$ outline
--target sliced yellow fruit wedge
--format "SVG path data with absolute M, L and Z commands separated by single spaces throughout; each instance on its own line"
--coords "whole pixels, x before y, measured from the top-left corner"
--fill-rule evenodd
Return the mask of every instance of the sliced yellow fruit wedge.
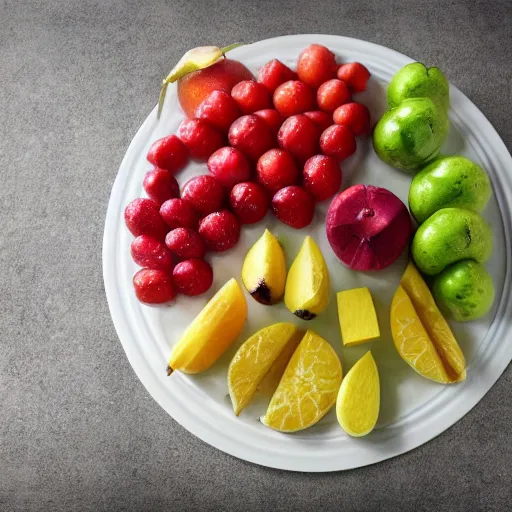
M 356 437 L 365 436 L 373 430 L 378 418 L 380 407 L 380 386 L 378 369 L 372 355 L 369 350 L 349 371 L 343 380 L 338 395 L 336 405 L 336 411 L 338 422 L 347 434 Z
M 243 343 L 231 361 L 228 371 L 228 387 L 234 411 L 237 416 L 248 403 L 249 403 L 262 379 L 282 352 L 291 341 L 296 346 L 301 337 L 301 333 L 294 324 L 286 323 L 277 323 L 261 329 Z
M 209 368 L 226 350 L 241 332 L 247 317 L 247 305 L 244 293 L 235 279 L 230 279 L 212 298 L 188 327 L 179 342 L 174 348 L 169 361 L 168 370 L 168 376 L 175 370 L 191 374 L 199 373 Z
M 289 362 L 278 386 L 272 398 L 266 413 L 261 419 L 263 424 L 273 429 L 283 432 L 293 432 L 305 429 L 317 423 L 331 408 L 335 403 L 342 378 L 342 370 L 339 358 L 328 342 L 309 329 L 304 336 Z

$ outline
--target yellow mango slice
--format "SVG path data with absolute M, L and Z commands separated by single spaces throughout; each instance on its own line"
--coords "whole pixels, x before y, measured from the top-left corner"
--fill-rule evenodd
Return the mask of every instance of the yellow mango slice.
M 240 333 L 245 323 L 247 316 L 247 305 L 244 293 L 235 279 L 230 279 L 212 298 L 189 326 L 178 343 L 174 348 L 168 364 L 168 375 L 177 370 L 190 374 L 199 373 L 209 368 L 225 351 L 232 343 Z
M 372 354 L 369 350 L 349 371 L 343 380 L 338 395 L 336 405 L 336 413 L 339 424 L 349 436 L 360 437 L 369 434 L 374 428 L 377 422 L 380 408 L 380 385 L 378 369 Z
M 266 413 L 261 419 L 263 424 L 273 429 L 283 432 L 293 432 L 305 429 L 317 423 L 331 408 L 335 403 L 342 378 L 342 368 L 338 357 L 328 342 L 313 331 L 308 330 L 301 341 L 290 360 L 269 405 Z
M 277 323 L 261 329 L 243 343 L 231 361 L 228 371 L 228 388 L 235 414 L 238 415 L 251 400 L 260 382 L 284 349 L 292 340 L 292 345 L 297 346 L 298 342 L 293 338 L 302 338 L 301 334 L 295 325 L 288 323 Z
M 367 342 L 381 337 L 376 313 L 371 294 L 368 288 L 357 288 L 338 292 L 337 296 L 338 314 L 343 343 L 346 346 L 352 346 Z

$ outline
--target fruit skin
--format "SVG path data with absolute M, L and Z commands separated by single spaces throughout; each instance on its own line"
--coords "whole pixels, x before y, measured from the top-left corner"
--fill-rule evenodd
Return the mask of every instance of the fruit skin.
M 346 83 L 337 79 L 332 79 L 323 83 L 317 90 L 317 103 L 320 109 L 326 112 L 331 113 L 335 111 L 339 106 L 351 101 L 351 93 Z
M 272 148 L 275 142 L 271 132 L 266 123 L 258 116 L 253 114 L 243 116 L 236 120 L 231 126 L 228 134 L 229 144 L 239 150 L 252 161 L 256 161 L 263 153 Z
M 324 46 L 316 44 L 312 44 L 303 50 L 299 56 L 297 66 L 297 73 L 300 80 L 309 86 L 316 89 L 324 82 L 336 76 L 337 66 L 335 56 L 331 51 Z
M 307 85 L 300 81 L 296 80 L 291 80 L 278 86 L 273 94 L 273 103 L 276 110 L 284 117 L 288 117 L 306 112 L 315 108 L 315 97 L 314 93 Z
M 189 259 L 204 258 L 206 251 L 206 247 L 204 242 L 198 232 L 192 229 L 184 227 L 178 227 L 169 232 L 166 236 L 165 241 L 166 246 L 179 258 L 183 260 Z
M 233 87 L 231 94 L 243 114 L 250 114 L 256 111 L 264 109 L 271 108 L 271 101 L 270 94 L 265 86 L 253 80 L 248 80 L 240 82 Z
M 284 121 L 278 133 L 278 142 L 280 147 L 287 150 L 296 158 L 299 163 L 303 163 L 309 158 L 318 153 L 319 147 L 318 141 L 320 134 L 320 130 L 316 124 L 304 115 L 296 115 L 290 117 Z
M 494 286 L 491 276 L 481 264 L 471 260 L 462 260 L 451 265 L 435 278 L 433 285 L 433 293 L 437 304 L 444 313 L 451 315 L 454 320 L 459 322 L 474 320 L 486 315 L 490 310 L 494 301 L 495 293 Z
M 219 149 L 210 156 L 207 163 L 208 169 L 217 181 L 224 187 L 231 190 L 237 183 L 249 180 L 251 176 L 251 170 L 249 162 L 243 153 L 237 149 L 228 146 Z
M 406 245 L 412 232 L 412 223 L 407 209 L 400 199 L 391 192 L 383 188 L 360 184 L 349 188 L 337 195 L 332 202 L 326 217 L 326 229 L 328 241 L 337 257 L 346 265 L 355 270 L 365 271 L 382 269 L 390 265 L 399 257 Z
M 320 148 L 323 154 L 334 158 L 341 161 L 349 157 L 356 151 L 357 147 L 354 136 L 350 129 L 345 126 L 334 124 L 323 131 L 320 137 Z
M 464 157 L 456 155 L 454 156 L 440 157 L 416 174 L 412 181 L 409 192 L 409 209 L 419 224 L 424 221 L 439 209 L 449 207 L 458 207 L 480 212 L 484 209 L 492 193 L 489 177 L 481 167 Z
M 241 224 L 253 224 L 262 220 L 265 216 L 269 208 L 270 203 L 270 199 L 265 189 L 260 184 L 253 182 L 244 182 L 235 185 L 231 191 L 229 199 L 231 208 L 238 218 Z
M 428 98 L 411 98 L 403 101 L 396 107 L 386 112 L 379 121 L 375 127 L 373 135 L 373 143 L 374 149 L 380 159 L 391 166 L 404 171 L 415 172 L 429 163 L 437 157 L 448 132 L 448 120 L 442 111 Z
M 178 129 L 178 136 L 183 143 L 188 149 L 192 157 L 198 160 L 205 161 L 209 158 L 212 153 L 224 145 L 225 142 L 222 133 L 203 121 L 196 119 L 185 119 L 180 125 Z
M 195 229 L 197 226 L 199 219 L 198 215 L 196 212 L 188 202 L 182 199 L 170 199 L 163 203 L 160 208 L 160 215 L 170 229 L 174 229 L 180 227 Z M 166 232 L 168 232 L 169 228 L 166 228 Z
M 202 216 L 218 211 L 223 207 L 225 200 L 225 192 L 220 182 L 210 175 L 202 175 L 191 178 L 185 185 L 182 190 L 182 199 L 187 202 Z
M 371 75 L 368 69 L 362 64 L 358 62 L 353 62 L 351 63 L 347 63 L 340 66 L 337 72 L 338 79 L 343 80 L 350 88 L 355 93 L 366 91 L 367 83 Z
M 318 110 L 316 111 L 308 111 L 303 114 L 316 124 L 321 131 L 323 131 L 327 128 L 332 125 L 333 119 L 332 115 L 328 113 L 323 111 Z
M 262 155 L 258 160 L 256 167 L 256 180 L 263 185 L 270 193 L 274 194 L 279 190 L 284 187 L 298 183 L 300 174 L 296 164 L 292 156 L 288 151 L 281 149 L 271 149 Z
M 306 191 L 312 195 L 316 201 L 323 201 L 335 195 L 340 189 L 342 182 L 342 172 L 338 163 L 334 158 L 323 155 L 315 155 L 306 161 L 303 171 L 303 185 Z
M 490 256 L 492 251 L 493 239 L 491 228 L 479 214 L 471 211 L 459 208 L 444 208 L 436 212 L 419 227 L 412 241 L 411 252 L 416 265 L 421 272 L 428 275 L 435 275 L 441 272 L 445 267 L 462 259 L 473 259 L 480 263 L 484 263 Z
M 281 115 L 277 110 L 271 109 L 264 109 L 254 112 L 254 116 L 255 115 L 264 121 L 270 130 L 273 136 L 277 136 L 278 131 L 284 120 L 284 119 Z
M 214 90 L 199 104 L 194 117 L 206 122 L 215 128 L 223 132 L 227 132 L 232 123 L 242 114 L 236 102 L 228 92 L 221 90 Z
M 236 217 L 230 212 L 226 210 L 209 214 L 200 221 L 199 226 L 199 232 L 205 243 L 208 248 L 217 252 L 225 251 L 233 247 L 238 242 L 240 235 L 240 225 Z
M 341 384 L 336 403 L 336 413 L 339 424 L 346 433 L 354 437 L 361 437 L 370 433 L 374 428 L 378 419 L 380 408 L 380 385 L 378 369 L 372 354 L 369 350 L 348 372 Z
M 145 304 L 161 304 L 169 302 L 175 298 L 176 293 L 170 273 L 161 270 L 144 268 L 138 271 L 133 278 L 133 283 L 136 295 L 139 301 Z
M 216 90 L 220 90 L 230 93 L 234 85 L 242 80 L 249 80 L 253 78 L 252 74 L 241 62 L 230 59 L 223 59 L 206 68 L 195 71 L 179 79 L 177 86 L 178 99 L 181 106 L 187 117 L 193 118 L 197 108 L 202 101 L 207 98 L 210 93 Z
M 188 259 L 177 264 L 173 271 L 173 280 L 178 292 L 188 296 L 196 296 L 206 292 L 211 286 L 213 282 L 213 271 L 210 265 L 202 259 Z
M 403 67 L 394 75 L 387 89 L 387 98 L 389 107 L 393 108 L 397 106 L 405 100 L 411 98 L 429 98 L 446 112 L 448 111 L 450 105 L 449 96 L 449 83 L 440 69 L 436 67 L 426 68 L 425 65 L 419 62 L 414 62 Z
M 370 114 L 366 106 L 360 103 L 352 102 L 340 106 L 334 111 L 333 118 L 335 124 L 347 126 L 355 136 L 362 136 L 367 135 L 370 131 Z
M 252 297 L 258 302 L 265 305 L 275 304 L 280 301 L 284 293 L 286 278 L 286 265 L 284 253 L 282 248 L 278 241 L 267 228 L 263 234 L 247 252 L 242 268 L 242 281 L 245 287 Z
M 146 173 L 143 182 L 143 186 L 149 197 L 161 205 L 164 202 L 169 199 L 175 198 L 179 198 L 180 194 L 179 184 L 171 172 L 161 168 L 154 168 Z
M 164 240 L 168 229 L 161 217 L 159 213 L 160 205 L 152 199 L 138 198 L 129 203 L 125 208 L 124 215 L 126 225 L 130 232 L 135 236 L 144 235 L 148 235 L 160 241 Z
M 168 273 L 172 271 L 173 267 L 173 258 L 172 254 L 166 246 L 158 240 L 147 235 L 140 235 L 132 241 L 130 250 L 132 258 L 136 264 L 142 267 L 150 269 L 156 269 L 164 271 Z
M 147 160 L 156 167 L 165 169 L 174 174 L 181 170 L 187 165 L 189 158 L 189 154 L 188 150 L 181 140 L 177 136 L 173 134 L 155 141 L 150 148 L 147 155 Z
M 235 279 L 230 279 L 212 298 L 188 327 L 179 342 L 174 348 L 170 357 L 167 372 L 169 376 L 175 369 L 188 374 L 195 374 L 206 370 L 225 352 L 241 332 L 247 317 L 247 303 L 243 292 Z
M 321 252 L 317 245 L 310 236 L 306 236 L 298 254 L 292 264 L 289 271 L 286 282 L 284 299 L 286 307 L 293 313 L 300 318 L 304 320 L 311 320 L 321 313 L 327 308 L 329 301 L 329 293 L 330 283 L 328 270 L 325 261 Z
M 276 88 L 283 83 L 288 81 L 297 79 L 297 74 L 287 66 L 277 59 L 273 59 L 264 65 L 258 72 L 257 81 L 266 87 L 269 92 L 273 93 Z
M 300 186 L 292 185 L 279 190 L 272 198 L 272 210 L 275 216 L 282 222 L 296 229 L 301 229 L 309 225 L 313 221 L 315 204 L 311 196 Z

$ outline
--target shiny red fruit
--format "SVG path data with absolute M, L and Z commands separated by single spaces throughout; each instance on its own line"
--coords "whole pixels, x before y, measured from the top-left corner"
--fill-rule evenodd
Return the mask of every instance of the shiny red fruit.
M 173 259 L 171 251 L 163 243 L 156 239 L 147 235 L 140 235 L 133 240 L 131 244 L 131 255 L 134 262 L 139 266 L 151 269 L 157 269 L 165 271 L 169 273 L 173 268 Z
M 168 302 L 175 298 L 176 293 L 170 272 L 165 272 L 161 270 L 151 269 L 144 268 L 138 271 L 133 278 L 133 283 L 136 295 L 139 301 L 148 304 L 160 304 Z
M 206 99 L 201 102 L 195 113 L 195 118 L 199 119 L 205 122 L 223 132 L 227 132 L 232 123 L 242 114 L 236 102 L 228 92 L 221 90 L 217 90 L 210 93 Z
M 241 224 L 250 224 L 257 223 L 265 217 L 269 207 L 270 199 L 264 187 L 258 183 L 252 182 L 246 182 L 235 185 L 231 191 L 229 200 L 231 208 L 238 218 Z
M 320 148 L 323 154 L 325 155 L 334 157 L 336 160 L 341 161 L 350 156 L 356 151 L 356 141 L 350 129 L 342 125 L 332 125 L 321 134 L 320 141 Z
M 200 236 L 198 232 L 192 229 L 183 227 L 179 227 L 169 232 L 165 239 L 165 243 L 168 249 L 180 259 L 203 258 L 206 252 L 206 247 L 203 240 Z
M 219 212 L 211 213 L 200 221 L 199 226 L 199 233 L 205 242 L 208 249 L 218 252 L 226 251 L 234 246 L 238 242 L 240 235 L 240 224 L 234 214 L 226 210 L 223 210 Z
M 321 131 L 325 130 L 327 127 L 331 126 L 333 121 L 332 117 L 329 113 L 322 111 L 319 110 L 315 111 L 308 111 L 303 114 L 307 117 L 317 125 Z
M 240 82 L 234 86 L 231 92 L 231 96 L 236 102 L 242 114 L 250 114 L 258 110 L 269 108 L 271 107 L 271 99 L 269 91 L 261 84 L 252 80 L 246 80 Z
M 186 201 L 199 213 L 204 216 L 219 210 L 223 207 L 225 199 L 225 192 L 220 182 L 210 175 L 202 175 L 191 178 L 184 186 L 182 190 L 182 199 Z
M 188 296 L 194 296 L 199 295 L 207 291 L 211 286 L 213 282 L 213 271 L 210 265 L 202 259 L 188 259 L 177 264 L 173 271 L 173 280 L 178 292 Z
M 304 162 L 319 151 L 319 137 L 321 132 L 315 123 L 304 115 L 297 115 L 289 118 L 283 123 L 278 133 L 278 142 L 280 147 L 289 151 L 300 163 Z
M 277 59 L 273 59 L 263 66 L 259 71 L 257 81 L 266 87 L 269 92 L 273 93 L 276 88 L 283 83 L 290 80 L 297 80 L 297 74 L 287 66 Z
M 297 69 L 297 73 L 300 80 L 309 86 L 316 89 L 324 82 L 336 76 L 337 66 L 335 56 L 329 49 L 324 46 L 316 44 L 312 44 L 302 51 L 298 58 Z
M 307 85 L 300 81 L 296 80 L 292 80 L 282 84 L 274 90 L 273 99 L 274 107 L 282 116 L 287 117 L 298 114 L 300 114 L 315 108 L 315 96 L 313 91 Z
M 333 119 L 336 124 L 347 126 L 355 136 L 360 136 L 367 135 L 370 131 L 370 114 L 368 108 L 363 104 L 355 102 L 351 102 L 340 106 L 335 111 L 333 115 Z
M 282 222 L 296 229 L 300 229 L 309 225 L 313 221 L 315 203 L 312 198 L 302 187 L 296 186 L 289 186 L 282 189 L 275 194 L 272 200 L 272 209 L 275 216 Z
M 243 116 L 238 119 L 231 125 L 228 136 L 230 145 L 239 150 L 252 161 L 256 161 L 260 156 L 275 144 L 275 140 L 270 130 L 265 122 L 256 115 L 252 114 Z
M 147 160 L 157 167 L 165 169 L 174 174 L 182 169 L 187 165 L 189 157 L 189 152 L 187 148 L 179 138 L 175 135 L 170 135 L 154 142 L 150 148 L 147 155 Z
M 317 95 L 317 102 L 319 107 L 324 111 L 331 113 L 339 106 L 350 101 L 351 99 L 351 94 L 349 88 L 345 82 L 337 79 L 332 79 L 326 82 L 325 82 L 318 88 Z
M 299 170 L 293 157 L 288 151 L 281 149 L 271 149 L 262 155 L 259 159 L 256 166 L 256 179 L 261 184 L 273 195 L 279 190 L 287 186 L 297 184 L 299 180 L 300 174 Z
M 193 158 L 206 161 L 213 152 L 224 145 L 224 138 L 220 131 L 214 128 L 204 121 L 196 119 L 185 119 L 180 125 L 178 129 L 178 136 L 183 143 L 188 149 Z
M 160 208 L 160 215 L 170 229 L 174 229 L 180 227 L 184 227 L 194 229 L 196 228 L 199 220 L 198 214 L 188 202 L 182 199 L 170 199 L 163 203 Z
M 342 182 L 342 172 L 338 163 L 334 158 L 323 155 L 315 155 L 306 161 L 303 171 L 303 185 L 306 191 L 312 195 L 316 201 L 323 201 L 335 195 L 340 189 Z
M 148 196 L 161 205 L 165 201 L 172 198 L 178 198 L 180 194 L 179 184 L 173 174 L 167 170 L 160 168 L 154 168 L 146 173 L 143 182 L 143 186 Z
M 251 176 L 251 170 L 249 162 L 242 152 L 235 148 L 228 146 L 219 149 L 210 156 L 207 165 L 210 172 L 219 183 L 226 188 L 231 189 L 237 183 L 249 180 Z
M 371 75 L 368 69 L 362 64 L 358 62 L 352 62 L 340 66 L 337 72 L 338 79 L 345 81 L 354 93 L 366 91 L 367 83 Z
M 168 230 L 159 213 L 160 205 L 151 199 L 139 198 L 129 203 L 125 209 L 124 216 L 126 225 L 130 232 L 135 236 L 144 235 L 148 235 L 160 241 L 163 241 Z
M 265 122 L 271 131 L 273 136 L 277 136 L 278 131 L 280 127 L 284 120 L 284 119 L 276 110 L 272 109 L 265 109 L 254 112 L 254 114 Z

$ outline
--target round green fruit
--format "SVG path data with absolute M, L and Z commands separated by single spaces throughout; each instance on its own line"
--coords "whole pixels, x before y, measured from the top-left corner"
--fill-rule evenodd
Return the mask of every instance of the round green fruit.
M 409 206 L 412 214 L 419 223 L 423 222 L 439 209 L 450 207 L 458 207 L 480 212 L 484 209 L 491 195 L 491 187 L 489 177 L 480 166 L 464 157 L 460 156 L 449 156 L 438 158 L 428 165 L 413 178 L 409 193 Z
M 460 208 L 444 208 L 436 212 L 420 225 L 413 239 L 411 250 L 414 261 L 421 272 L 430 275 L 436 275 L 445 269 L 448 265 L 464 259 L 473 259 L 480 263 L 484 263 L 490 256 L 492 249 L 492 242 L 493 238 L 491 229 L 487 223 L 479 214 L 472 211 Z
M 435 280 L 433 284 L 433 295 L 440 309 L 446 314 L 450 314 L 455 321 L 468 321 L 477 319 L 488 313 L 492 306 L 495 294 L 494 286 L 491 276 L 481 264 L 471 260 L 462 260 L 446 268 Z
M 415 172 L 437 157 L 448 131 L 448 120 L 438 107 L 428 98 L 414 98 L 405 100 L 395 108 L 386 112 L 376 125 L 373 136 L 373 146 L 378 156 L 385 162 L 395 168 L 407 171 Z

